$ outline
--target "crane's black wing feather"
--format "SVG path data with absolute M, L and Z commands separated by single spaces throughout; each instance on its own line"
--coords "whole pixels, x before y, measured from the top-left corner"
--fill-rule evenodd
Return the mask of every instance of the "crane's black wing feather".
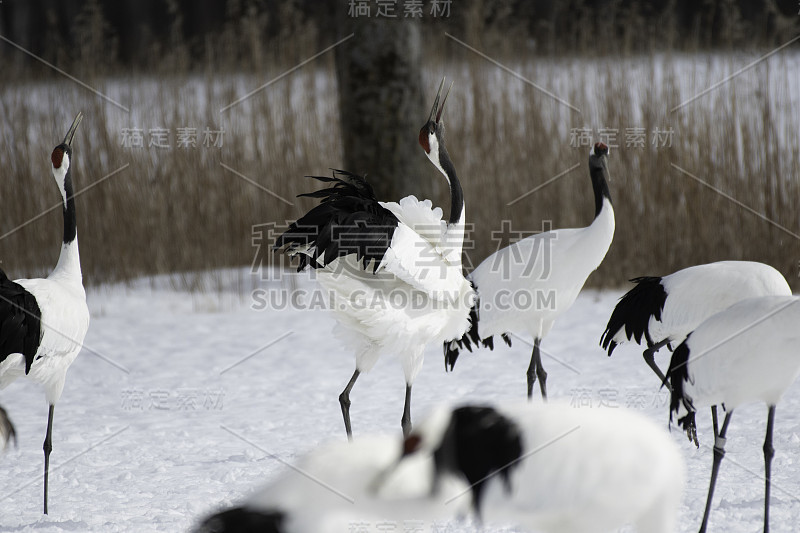
M 641 344 L 643 337 L 650 348 L 654 344 L 648 329 L 651 316 L 660 322 L 667 295 L 661 281 L 662 277 L 640 277 L 629 280 L 637 285 L 620 298 L 609 320 L 600 342 L 603 348 L 608 350 L 608 356 L 612 354 L 617 344 L 613 339 L 617 332 L 624 327 L 627 339 L 634 339 L 637 344 Z
M 299 271 L 308 266 L 319 268 L 339 257 L 354 254 L 364 267 L 374 260 L 373 271 L 377 268 L 391 244 L 398 220 L 393 213 L 379 204 L 372 188 L 364 178 L 342 170 L 333 170 L 333 177 L 307 176 L 325 183 L 333 183 L 331 187 L 299 195 L 301 197 L 320 198 L 320 203 L 291 225 L 277 240 L 273 248 L 300 257 Z
M 25 373 L 29 372 L 41 340 L 41 312 L 38 304 L 34 296 L 19 284 L 8 279 L 4 272 L 0 269 L 0 362 L 4 361 L 10 354 L 21 353 L 25 359 Z

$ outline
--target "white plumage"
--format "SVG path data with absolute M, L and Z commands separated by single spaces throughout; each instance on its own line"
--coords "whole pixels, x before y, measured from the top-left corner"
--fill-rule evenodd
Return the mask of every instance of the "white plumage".
M 7 387 L 10 383 L 23 376 L 41 385 L 44 389 L 49 408 L 47 430 L 43 448 L 45 456 L 44 491 L 44 513 L 48 513 L 48 476 L 54 406 L 59 399 L 63 390 L 67 370 L 80 351 L 89 325 L 89 313 L 82 281 L 77 235 L 75 206 L 70 168 L 71 144 L 82 117 L 80 112 L 73 122 L 63 142 L 53 150 L 51 157 L 53 175 L 61 194 L 63 206 L 64 235 L 58 264 L 46 279 L 21 279 L 11 283 L 3 272 L 0 278 L 0 300 L 2 331 L 0 338 L 0 389 Z
M 571 307 L 589 275 L 600 265 L 610 245 L 614 230 L 614 216 L 610 201 L 606 199 L 600 216 L 588 227 L 577 229 L 561 229 L 538 234 L 522 240 L 491 255 L 474 270 L 469 277 L 477 285 L 481 306 L 479 310 L 481 334 L 486 337 L 514 331 L 524 331 L 539 339 L 547 335 L 558 316 Z M 519 301 L 529 301 L 535 304 L 527 308 L 516 308 L 512 297 L 520 294 L 528 294 Z M 508 306 L 504 306 L 500 295 L 508 295 Z M 537 307 L 537 302 L 546 304 Z M 516 258 L 523 258 L 522 263 Z
M 406 440 L 406 452 L 412 457 L 416 450 L 432 453 L 438 464 L 437 475 L 467 479 L 471 484 L 471 492 L 465 495 L 486 525 L 517 524 L 530 531 L 568 533 L 598 533 L 615 530 L 628 523 L 634 523 L 640 533 L 668 533 L 674 531 L 685 479 L 685 467 L 679 451 L 666 431 L 638 413 L 623 409 L 579 409 L 557 404 L 512 404 L 495 407 L 470 406 L 437 409 L 427 420 L 417 426 Z
M 725 420 L 718 431 L 715 417 L 715 441 L 711 480 L 701 531 L 706 529 L 716 477 L 724 452 L 726 430 L 734 409 L 744 403 L 762 401 L 768 405 L 767 431 L 764 445 L 765 467 L 765 508 L 764 531 L 768 530 L 769 514 L 770 468 L 773 455 L 772 438 L 775 408 L 784 392 L 800 374 L 800 298 L 793 296 L 763 296 L 742 301 L 710 317 L 699 325 L 674 352 L 667 372 L 672 388 L 671 411 L 679 417 L 678 422 L 697 443 L 694 412 L 700 407 L 722 405 L 726 411 Z
M 14 281 L 34 296 L 41 310 L 41 341 L 29 373 L 25 376 L 25 358 L 21 353 L 10 354 L 0 365 L 0 390 L 18 378 L 24 376 L 43 387 L 48 405 L 54 405 L 60 397 L 63 390 L 67 370 L 79 353 L 89 324 L 89 312 L 86 303 L 85 291 L 81 282 L 77 238 L 72 244 L 64 246 L 56 269 L 46 279 L 19 279 Z M 70 269 L 77 264 L 77 274 Z
M 466 512 L 462 500 L 446 503 L 468 489 L 465 483 L 454 480 L 440 486 L 437 494 L 432 496 L 433 462 L 431 457 L 422 454 L 394 468 L 402 452 L 403 440 L 393 437 L 365 436 L 352 443 L 332 443 L 316 448 L 266 486 L 247 498 L 242 505 L 214 514 L 197 527 L 196 533 L 245 533 L 249 531 L 263 533 L 343 533 L 351 530 L 359 524 L 371 531 L 377 531 L 380 523 L 420 524 L 427 532 L 435 522 L 451 519 L 460 512 Z
M 406 396 L 401 424 L 405 434 L 411 428 L 410 407 L 411 387 L 421 367 L 426 344 L 460 337 L 469 328 L 469 314 L 475 293 L 462 272 L 461 258 L 465 220 L 465 209 L 462 190 L 444 143 L 444 127 L 440 120 L 447 93 L 439 106 L 443 80 L 427 122 L 420 130 L 419 141 L 429 158 L 450 184 L 451 202 L 449 220 L 443 220 L 442 210 L 411 196 L 396 202 L 379 202 L 365 179 L 342 171 L 334 171 L 334 178 L 316 178 L 334 186 L 306 195 L 321 199 L 319 204 L 296 222 L 277 241 L 275 248 L 285 248 L 288 254 L 300 257 L 300 270 L 308 264 L 314 268 L 338 323 L 336 334 L 355 352 L 356 370 L 339 398 L 348 437 L 352 435 L 349 411 L 351 390 L 360 374 L 369 371 L 383 352 L 396 354 L 402 365 L 406 383 Z
M 468 277 L 475 286 L 478 297 L 478 307 L 473 317 L 473 329 L 463 339 L 445 344 L 445 362 L 452 368 L 458 356 L 459 347 L 467 347 L 480 341 L 487 346 L 493 346 L 492 337 L 513 332 L 528 333 L 534 340 L 534 347 L 527 375 L 529 399 L 535 379 L 539 379 L 542 397 L 546 398 L 546 374 L 541 363 L 539 344 L 542 338 L 547 335 L 557 318 L 571 307 L 589 275 L 601 264 L 611 244 L 615 228 L 614 213 L 608 189 L 606 159 L 608 149 L 603 143 L 598 143 L 591 149 L 589 165 L 595 199 L 595 218 L 589 226 L 582 228 L 558 229 L 537 234 L 505 247 L 486 258 Z
M 786 280 L 776 269 L 763 263 L 746 261 L 723 261 L 689 267 L 663 277 L 636 278 L 637 286 L 623 296 L 613 312 L 601 342 L 611 355 L 616 346 L 632 340 L 638 344 L 646 343 L 645 359 L 663 382 L 664 377 L 653 360 L 653 354 L 662 346 L 672 347 L 679 343 L 704 320 L 740 301 L 748 298 L 771 295 L 792 295 L 791 290 Z
M 391 243 L 374 273 L 360 267 L 355 255 L 341 256 L 316 272 L 318 281 L 332 298 L 328 305 L 340 323 L 335 332 L 356 354 L 356 367 L 361 372 L 369 372 L 382 353 L 398 355 L 407 384 L 412 384 L 422 366 L 424 347 L 429 343 L 440 343 L 462 334 L 469 326 L 468 313 L 475 294 L 462 272 L 461 257 L 464 221 L 463 209 L 460 221 L 448 229 L 440 208 L 432 209 L 430 200 L 420 201 L 411 195 L 396 203 L 378 203 L 397 216 L 398 222 Z M 452 232 L 460 233 L 460 238 L 454 238 Z

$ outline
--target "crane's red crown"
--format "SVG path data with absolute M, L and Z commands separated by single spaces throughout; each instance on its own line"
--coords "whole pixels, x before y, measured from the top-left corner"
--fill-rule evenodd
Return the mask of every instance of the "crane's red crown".
M 52 164 L 54 169 L 60 168 L 62 164 L 64 153 L 64 148 L 58 147 L 53 150 L 51 157 Z

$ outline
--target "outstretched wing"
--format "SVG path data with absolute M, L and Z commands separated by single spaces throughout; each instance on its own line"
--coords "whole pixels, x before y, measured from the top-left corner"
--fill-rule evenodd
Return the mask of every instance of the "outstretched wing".
M 321 268 L 338 257 L 354 254 L 365 269 L 373 261 L 373 271 L 378 267 L 391 243 L 398 224 L 397 218 L 377 201 L 372 188 L 363 178 L 342 170 L 333 170 L 333 177 L 308 176 L 325 183 L 334 183 L 330 187 L 309 193 L 298 195 L 302 197 L 320 198 L 320 203 L 291 225 L 277 240 L 273 248 L 277 250 L 282 249 L 291 256 L 300 256 L 299 271 L 306 267 Z
M 448 239 L 463 239 L 463 233 L 449 233 L 440 208 L 433 208 L 430 201 L 421 201 L 412 196 L 388 203 L 378 202 L 371 187 L 363 178 L 340 170 L 335 170 L 332 178 L 312 177 L 333 186 L 300 196 L 320 198 L 320 203 L 288 228 L 278 239 L 274 248 L 283 249 L 292 256 L 300 256 L 299 271 L 308 266 L 315 268 L 325 267 L 338 258 L 354 254 L 360 267 L 373 273 L 384 270 L 412 287 L 437 300 L 445 300 L 464 296 L 465 280 L 461 272 L 461 241 L 457 242 L 458 246 L 449 246 Z

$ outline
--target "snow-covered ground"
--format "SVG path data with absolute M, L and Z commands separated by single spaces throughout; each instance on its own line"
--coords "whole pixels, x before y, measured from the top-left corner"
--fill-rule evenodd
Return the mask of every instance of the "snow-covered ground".
M 51 468 L 50 516 L 41 515 L 42 451 L 47 412 L 43 393 L 32 384 L 20 381 L 0 393 L 0 401 L 16 423 L 20 445 L 0 456 L 0 531 L 184 531 L 210 511 L 239 500 L 284 469 L 283 461 L 290 462 L 322 441 L 345 439 L 337 396 L 353 372 L 353 359 L 330 334 L 334 321 L 326 311 L 281 305 L 253 310 L 252 290 L 279 291 L 314 287 L 301 275 L 263 283 L 240 269 L 200 277 L 207 290 L 186 293 L 164 278 L 90 290 L 89 299 L 92 321 L 83 351 L 70 370 L 62 398 L 56 407 Z M 637 408 L 665 426 L 668 422 L 667 397 L 636 348 L 623 346 L 609 359 L 597 344 L 619 292 L 584 291 L 572 309 L 558 322 L 542 346 L 550 396 L 588 409 Z M 463 355 L 453 373 L 445 373 L 440 346 L 429 346 L 425 366 L 414 386 L 412 419 L 418 420 L 437 402 L 459 400 L 481 402 L 524 398 L 530 340 L 514 338 L 514 347 Z M 733 417 L 710 524 L 712 531 L 749 532 L 760 530 L 763 504 L 762 450 L 766 406 L 755 404 L 739 408 Z M 771 526 L 776 533 L 800 529 L 800 384 L 791 388 L 777 409 Z M 387 357 L 359 381 L 351 394 L 354 434 L 399 433 L 404 387 L 399 363 Z M 689 479 L 679 521 L 681 532 L 699 528 L 711 462 L 710 415 L 698 415 L 701 448 L 696 450 L 676 427 L 671 433 L 686 457 Z M 423 531 L 474 531 L 472 524 L 427 524 Z

